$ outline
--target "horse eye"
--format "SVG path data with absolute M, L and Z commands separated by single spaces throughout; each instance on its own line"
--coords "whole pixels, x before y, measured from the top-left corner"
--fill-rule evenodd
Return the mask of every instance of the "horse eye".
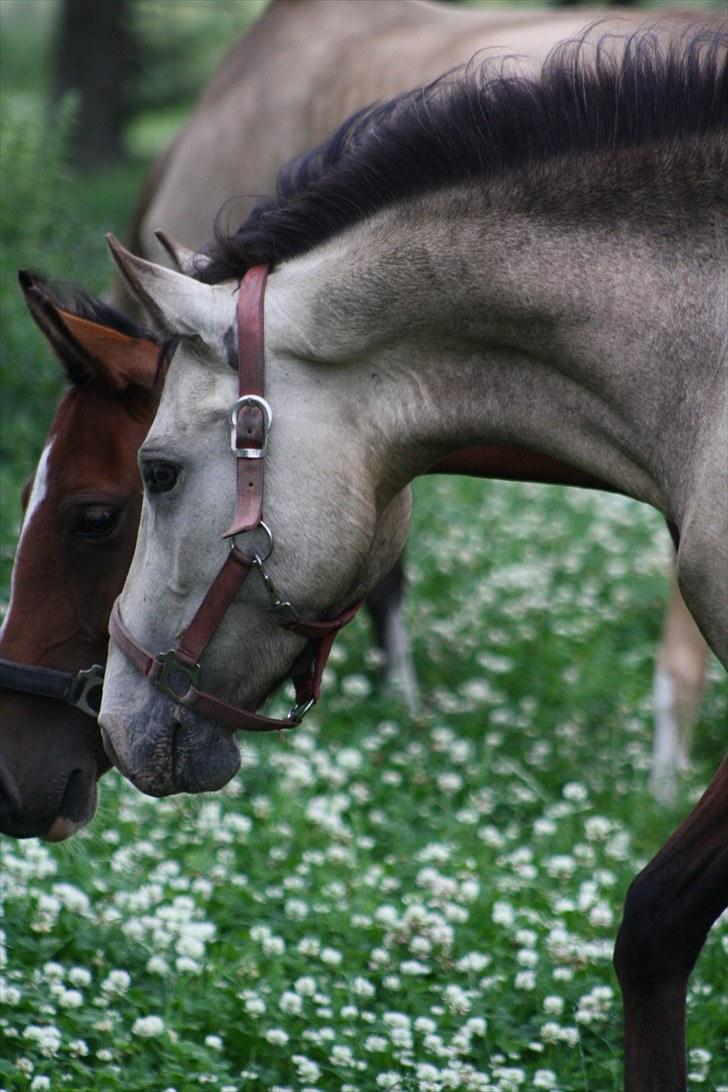
M 150 494 L 159 494 L 168 492 L 175 486 L 179 472 L 179 468 L 173 464 L 163 461 L 151 461 L 143 463 L 142 472 L 145 487 Z
M 81 507 L 75 515 L 73 525 L 73 534 L 88 539 L 101 539 L 109 536 L 116 529 L 121 513 L 120 509 L 99 504 L 93 504 Z

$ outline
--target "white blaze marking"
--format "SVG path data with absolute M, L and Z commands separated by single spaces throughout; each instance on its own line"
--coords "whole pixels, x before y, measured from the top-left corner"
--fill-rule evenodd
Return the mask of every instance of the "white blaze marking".
M 35 475 L 31 494 L 26 509 L 22 524 L 16 552 L 16 562 L 22 549 L 23 538 L 35 513 L 43 502 L 47 493 L 48 481 L 48 461 L 55 439 L 51 439 L 47 444 L 41 455 Z M 5 626 L 12 610 L 12 602 L 15 578 L 15 564 L 11 574 L 10 597 L 2 626 L 0 626 L 0 639 L 4 634 Z

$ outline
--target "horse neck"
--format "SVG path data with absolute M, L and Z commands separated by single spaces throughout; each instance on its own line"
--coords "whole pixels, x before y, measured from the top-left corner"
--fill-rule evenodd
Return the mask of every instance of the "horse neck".
M 613 200 L 601 215 L 593 208 L 582 218 L 565 215 L 557 202 L 538 201 L 513 178 L 507 184 L 445 192 L 382 213 L 308 255 L 289 263 L 273 276 L 266 321 L 272 324 L 273 345 L 285 326 L 286 351 L 299 359 L 347 366 L 330 372 L 347 404 L 367 405 L 373 448 L 382 452 L 382 473 L 396 489 L 451 450 L 477 444 L 518 445 L 546 453 L 655 506 L 679 521 L 682 493 L 689 488 L 688 465 L 699 417 L 695 407 L 703 395 L 708 407 L 722 338 L 714 291 L 719 263 L 713 222 L 701 235 L 699 215 L 691 232 L 672 215 L 616 220 Z

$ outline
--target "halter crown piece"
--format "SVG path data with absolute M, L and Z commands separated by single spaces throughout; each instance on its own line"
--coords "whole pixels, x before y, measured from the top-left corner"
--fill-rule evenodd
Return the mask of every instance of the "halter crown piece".
M 264 297 L 268 268 L 261 265 L 249 269 L 240 284 L 237 308 L 239 397 L 231 408 L 231 448 L 236 460 L 237 480 L 235 517 L 224 536 L 230 540 L 231 550 L 190 623 L 173 650 L 154 656 L 135 642 L 123 622 L 118 599 L 111 613 L 109 629 L 113 642 L 152 684 L 175 702 L 233 730 L 260 732 L 296 727 L 319 697 L 322 675 L 336 634 L 354 617 L 360 605 L 358 601 L 332 620 L 303 620 L 293 605 L 281 599 L 263 565 L 273 549 L 273 534 L 262 519 L 265 460 L 268 436 L 272 421 L 272 411 L 264 395 Z M 286 719 L 273 719 L 230 704 L 198 688 L 201 671 L 200 660 L 243 582 L 254 569 L 259 573 L 271 601 L 269 606 L 281 626 L 308 639 L 308 644 L 291 675 L 296 691 L 296 701 Z M 235 540 L 253 532 L 264 535 L 265 545 L 251 556 L 245 555 Z

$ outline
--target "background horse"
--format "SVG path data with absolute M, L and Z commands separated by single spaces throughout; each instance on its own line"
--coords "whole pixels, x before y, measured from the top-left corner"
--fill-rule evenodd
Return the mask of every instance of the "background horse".
M 226 593 L 213 625 L 198 607 L 218 574 L 230 571 L 224 542 L 237 477 L 228 447 L 230 406 L 236 402 L 230 363 L 254 351 L 235 334 L 237 282 L 244 277 L 238 321 L 255 348 L 265 322 L 266 394 L 275 416 L 266 471 L 264 512 L 270 549 L 264 573 L 308 618 L 337 618 L 388 568 L 408 533 L 407 482 L 461 442 L 518 442 L 563 459 L 663 511 L 678 537 L 678 576 L 686 601 L 713 650 L 728 663 L 725 357 L 725 172 L 728 167 L 725 38 L 696 33 L 678 49 L 659 48 L 653 35 L 632 38 L 616 64 L 605 50 L 591 64 L 584 49 L 557 52 L 539 81 L 505 79 L 485 68 L 465 79 L 449 79 L 364 113 L 281 176 L 278 197 L 262 203 L 233 237 L 219 239 L 201 283 L 115 249 L 120 268 L 157 323 L 180 340 L 157 416 L 140 455 L 146 489 L 139 539 L 120 607 L 116 641 L 140 654 L 148 676 L 181 633 L 177 661 L 195 624 L 206 630 L 203 685 L 226 702 L 253 709 L 291 669 L 306 640 L 278 624 L 256 574 L 261 567 L 260 518 L 233 522 L 237 552 L 252 574 L 236 598 Z M 728 901 L 727 763 L 696 810 L 631 890 L 616 959 L 625 997 L 628 1089 L 684 1089 L 684 1007 L 687 979 L 709 926 Z M 154 794 L 213 787 L 236 768 L 235 748 L 228 733 L 195 712 L 199 683 L 166 692 L 143 682 L 117 647 L 110 657 L 100 721 L 116 763 L 135 782 Z M 258 394 L 253 430 L 262 456 L 271 419 Z M 238 477 L 239 498 L 256 477 L 255 499 L 263 505 L 262 471 L 243 465 Z M 200 496 L 206 497 L 204 522 L 196 518 Z

